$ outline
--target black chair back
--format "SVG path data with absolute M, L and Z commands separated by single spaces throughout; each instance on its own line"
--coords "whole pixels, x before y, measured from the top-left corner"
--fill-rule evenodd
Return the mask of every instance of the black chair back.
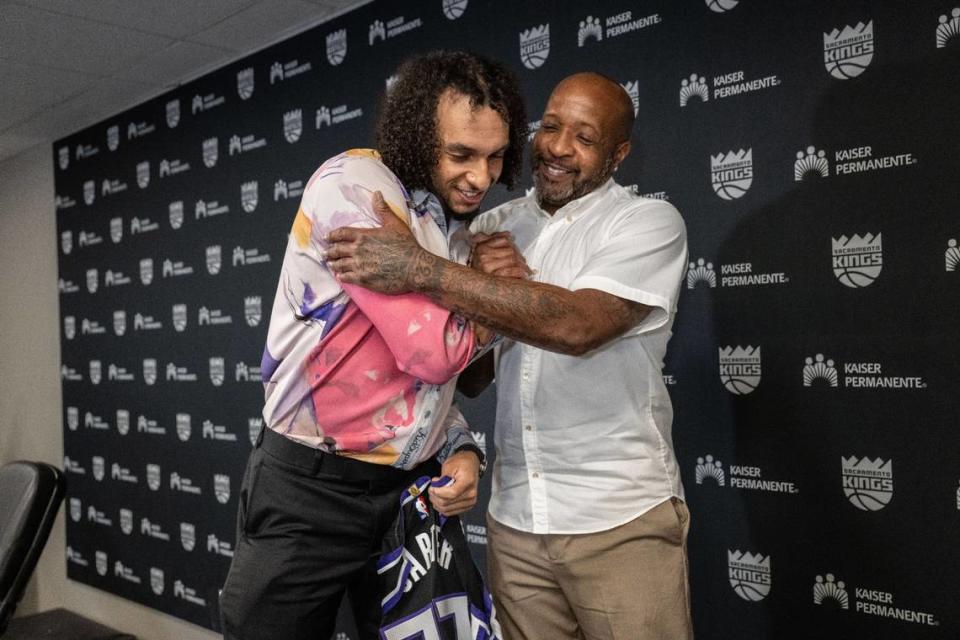
M 15 461 L 0 467 L 0 635 L 4 631 L 20 600 L 42 552 L 65 492 L 64 474 L 54 466 L 42 462 Z

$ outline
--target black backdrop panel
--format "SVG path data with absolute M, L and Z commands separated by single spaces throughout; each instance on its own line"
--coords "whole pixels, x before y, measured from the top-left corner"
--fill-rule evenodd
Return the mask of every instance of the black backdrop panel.
M 636 100 L 634 150 L 616 176 L 622 184 L 677 205 L 689 228 L 690 264 L 664 374 L 676 408 L 675 440 L 693 517 L 690 552 L 695 625 L 699 638 L 958 638 L 960 463 L 956 434 L 959 340 L 955 329 L 960 300 L 957 143 L 960 94 L 960 11 L 954 3 L 926 0 L 765 3 L 744 0 L 518 3 L 473 0 L 375 1 L 55 143 L 65 463 L 69 479 L 67 561 L 69 577 L 210 628 L 217 628 L 216 599 L 233 551 L 237 497 L 245 461 L 262 420 L 259 363 L 286 235 L 304 183 L 323 160 L 345 148 L 370 144 L 378 101 L 399 61 L 410 52 L 463 45 L 507 62 L 520 77 L 534 128 L 553 84 L 576 70 L 598 70 L 620 81 Z M 460 400 L 480 443 L 492 454 L 493 390 L 474 401 Z M 479 507 L 464 519 L 479 564 L 485 562 L 487 478 Z M 496 189 L 490 205 L 522 194 Z M 341 639 L 356 635 L 345 618 Z

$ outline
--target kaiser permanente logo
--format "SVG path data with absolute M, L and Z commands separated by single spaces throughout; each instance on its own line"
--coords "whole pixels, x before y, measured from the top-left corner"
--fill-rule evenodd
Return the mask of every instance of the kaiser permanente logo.
M 541 67 L 546 61 L 550 52 L 550 25 L 548 23 L 524 30 L 519 35 L 519 45 L 521 61 L 527 69 L 534 70 Z
M 882 270 L 883 263 L 882 248 L 882 234 L 868 233 L 861 237 L 858 233 L 848 238 L 845 234 L 837 238 L 831 238 L 832 252 L 832 267 L 835 275 L 840 282 L 849 288 L 861 288 L 871 285 L 879 276 Z
M 369 25 L 368 39 L 369 45 L 372 46 L 378 41 L 384 41 L 423 26 L 420 18 L 415 18 L 408 20 L 403 16 L 398 16 L 389 20 L 385 23 L 378 19 Z
M 838 176 L 916 165 L 919 160 L 910 152 L 879 156 L 875 156 L 873 147 L 868 145 L 838 150 L 832 154 L 834 163 L 833 173 Z M 794 164 L 794 179 L 799 182 L 807 179 L 828 178 L 831 173 L 829 156 L 826 151 L 811 145 L 805 149 L 797 152 Z
M 281 82 L 310 71 L 312 67 L 311 62 L 301 63 L 296 59 L 285 62 L 274 62 L 271 66 L 269 74 L 269 83 L 272 85 L 278 82 Z
M 853 505 L 864 511 L 877 511 L 882 509 L 890 503 L 893 495 L 893 482 L 892 459 L 884 460 L 879 457 L 875 460 L 871 460 L 867 457 L 860 459 L 852 455 L 851 457 L 841 457 L 842 484 L 844 493 Z
M 835 361 L 818 352 L 814 357 L 806 357 L 802 371 L 803 387 L 838 387 L 858 389 L 926 389 L 928 384 L 919 376 L 896 376 L 884 375 L 881 362 L 847 362 L 842 365 L 842 378 L 840 374 L 841 369 Z
M 960 248 L 958 248 L 958 242 L 956 238 L 952 238 L 947 241 L 947 248 L 944 255 L 946 272 L 953 272 L 958 271 L 958 267 L 960 267 Z
M 721 381 L 727 390 L 736 395 L 745 395 L 751 393 L 759 385 L 761 378 L 761 348 L 752 346 L 742 347 L 738 345 L 736 348 L 728 346 L 719 348 L 719 369 Z
M 939 626 L 940 622 L 933 614 L 895 606 L 893 593 L 876 589 L 857 587 L 852 590 L 854 594 L 854 609 L 855 613 L 883 617 L 926 626 Z M 842 610 L 850 610 L 850 593 L 844 581 L 837 579 L 834 574 L 828 573 L 824 576 L 816 575 L 813 589 L 813 603 L 821 607 Z
M 591 15 L 580 21 L 577 38 L 578 47 L 583 47 L 591 40 L 600 41 L 631 33 L 662 22 L 660 15 L 656 13 L 644 17 L 634 18 L 630 10 L 602 19 Z
M 960 35 L 960 7 L 955 7 L 948 16 L 946 14 L 939 16 L 939 23 L 936 29 L 936 44 L 937 48 L 945 48 L 951 39 Z
M 342 122 L 362 117 L 363 113 L 362 108 L 349 109 L 346 103 L 330 108 L 324 105 L 318 108 L 315 113 L 315 128 L 319 130 L 323 126 L 330 126 L 339 124 Z
M 735 489 L 739 489 L 791 494 L 798 494 L 799 490 L 793 482 L 763 479 L 763 472 L 761 468 L 756 466 L 736 465 L 729 465 L 729 474 L 725 473 L 722 462 L 709 454 L 698 458 L 695 470 L 695 481 L 697 485 L 707 485 L 714 484 L 720 487 L 728 486 Z
M 721 265 L 720 270 L 721 277 L 719 283 L 723 288 L 764 285 L 777 285 L 789 283 L 790 279 L 784 272 L 755 272 L 752 263 L 748 262 Z M 686 280 L 688 290 L 699 287 L 708 288 L 717 288 L 718 280 L 716 270 L 712 262 L 708 262 L 703 258 L 699 258 L 694 262 L 689 262 Z
M 835 29 L 828 33 L 823 34 L 824 59 L 826 70 L 835 78 L 842 80 L 854 78 L 862 74 L 872 61 L 874 52 L 874 41 L 873 24 L 872 20 L 865 24 L 860 21 L 855 27 L 845 26 L 843 30 Z
M 776 75 L 769 75 L 758 78 L 747 80 L 743 69 L 713 76 L 708 86 L 708 78 L 694 73 L 687 78 L 682 79 L 679 94 L 680 107 L 684 107 L 692 101 L 708 102 L 711 96 L 710 87 L 713 88 L 712 96 L 714 100 L 722 99 L 741 94 L 772 88 L 782 84 L 781 79 Z
M 714 191 L 720 198 L 728 201 L 740 198 L 748 191 L 752 184 L 753 176 L 752 148 L 745 150 L 741 149 L 737 152 L 731 151 L 710 156 L 711 166 L 711 181 Z
M 765 557 L 761 554 L 728 550 L 728 569 L 729 581 L 735 593 L 745 600 L 755 602 L 763 600 L 769 593 L 772 585 L 770 556 Z

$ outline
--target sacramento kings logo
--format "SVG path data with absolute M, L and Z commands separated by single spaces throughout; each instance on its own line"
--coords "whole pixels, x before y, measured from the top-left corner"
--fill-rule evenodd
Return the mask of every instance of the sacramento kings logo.
M 822 178 L 829 177 L 829 164 L 824 150 L 818 150 L 813 146 L 809 146 L 805 151 L 797 151 L 794 171 L 795 181 L 801 181 L 809 177 Z
M 68 230 L 61 233 L 61 246 L 62 250 L 65 255 L 69 255 L 71 253 L 73 246 L 73 236 L 72 231 Z
M 153 491 L 158 491 L 161 484 L 161 469 L 159 465 L 155 464 L 146 464 L 146 474 L 148 487 Z
M 708 7 L 713 11 L 719 13 L 723 13 L 731 10 L 737 6 L 739 0 L 705 0 Z
M 302 120 L 302 109 L 296 109 L 283 113 L 283 126 L 284 136 L 288 143 L 294 143 L 298 141 L 301 135 L 303 129 Z
M 255 445 L 257 439 L 263 427 L 263 422 L 262 418 L 248 418 L 248 434 L 250 439 L 251 445 Z
M 244 297 L 245 318 L 248 326 L 253 327 L 257 326 L 260 324 L 262 317 L 262 310 L 261 297 L 259 296 Z
M 119 142 L 119 129 L 118 125 L 113 125 L 107 129 L 106 136 L 107 140 L 107 144 L 110 151 L 114 151 L 118 148 Z
M 203 162 L 206 167 L 211 168 L 215 166 L 218 160 L 218 137 L 212 137 L 203 141 L 202 146 Z
M 92 456 L 92 472 L 96 481 L 102 481 L 105 475 L 105 459 L 101 456 Z
M 638 80 L 629 81 L 621 85 L 630 97 L 633 107 L 635 118 L 638 114 L 639 106 L 639 93 Z
M 803 369 L 803 387 L 810 387 L 818 385 L 833 387 L 838 387 L 838 373 L 833 359 L 825 359 L 824 354 L 816 354 L 815 358 L 806 357 Z
M 172 307 L 172 321 L 174 328 L 177 332 L 183 332 L 187 325 L 187 308 L 185 304 L 174 304 Z
M 709 90 L 706 82 L 706 78 L 694 73 L 688 79 L 684 78 L 681 82 L 681 87 L 679 95 L 680 106 L 684 107 L 693 99 L 697 99 L 702 102 L 707 102 L 709 99 Z
M 100 360 L 91 360 L 89 363 L 89 368 L 90 380 L 92 384 L 97 385 L 99 384 L 102 378 L 102 364 Z
M 241 184 L 241 204 L 244 211 L 251 214 L 256 208 L 258 204 L 258 181 L 248 181 Z
M 113 327 L 115 335 L 119 337 L 123 336 L 125 334 L 127 326 L 127 318 L 125 310 L 118 310 L 113 312 Z
M 728 201 L 742 197 L 749 189 L 752 184 L 753 176 L 752 149 L 742 150 L 736 152 L 730 151 L 726 154 L 711 155 L 711 180 L 714 191 L 721 198 Z
M 721 380 L 727 390 L 737 395 L 745 395 L 750 393 L 758 386 L 761 379 L 761 348 L 749 346 L 745 348 L 740 346 L 734 347 L 719 348 L 719 367 Z
M 84 201 L 87 206 L 92 205 L 95 199 L 96 190 L 96 186 L 94 180 L 89 180 L 84 182 L 83 187 L 83 195 Z
M 77 407 L 72 406 L 67 408 L 67 424 L 68 428 L 72 431 L 76 431 L 79 425 L 79 411 Z
M 243 101 L 248 99 L 254 94 L 254 72 L 253 68 L 247 68 L 237 72 L 237 91 L 239 96 Z
M 153 385 L 157 379 L 157 359 L 149 358 L 143 360 L 143 376 L 144 380 L 147 385 Z
M 69 511 L 71 519 L 75 522 L 79 522 L 82 514 L 82 508 L 81 501 L 77 498 L 70 498 L 69 503 Z
M 119 518 L 121 530 L 125 535 L 131 535 L 133 528 L 133 515 L 131 510 L 122 507 L 119 511 Z
M 760 554 L 745 553 L 728 550 L 728 559 L 729 581 L 736 594 L 745 600 L 754 602 L 763 600 L 769 593 L 771 587 L 770 556 L 765 558 Z
M 534 70 L 542 66 L 546 61 L 550 52 L 550 23 L 522 31 L 519 36 L 520 57 L 525 67 L 529 69 Z
M 206 247 L 206 264 L 207 270 L 210 275 L 216 275 L 220 272 L 222 264 L 222 252 L 220 244 Z
M 69 165 L 70 156 L 69 151 L 69 147 L 61 147 L 58 151 L 58 163 L 61 170 L 66 170 Z
M 816 576 L 813 591 L 813 600 L 815 604 L 836 609 L 849 609 L 849 596 L 843 581 L 837 581 L 833 574 L 827 573 L 825 577 L 820 575 Z
M 182 547 L 188 552 L 194 549 L 196 540 L 195 527 L 192 523 L 180 522 L 180 536 Z
M 185 442 L 190 439 L 192 431 L 191 418 L 190 414 L 184 413 L 176 413 L 176 429 L 178 437 L 181 441 Z
M 223 504 L 227 503 L 231 495 L 230 486 L 230 477 L 225 474 L 214 474 L 214 493 L 219 503 Z
M 442 9 L 446 18 L 450 20 L 455 20 L 461 17 L 466 10 L 468 4 L 468 0 L 442 0 Z
M 854 27 L 846 26 L 842 31 L 835 29 L 829 33 L 823 33 L 824 55 L 825 69 L 835 78 L 843 80 L 857 77 L 864 72 L 873 59 L 874 45 L 873 25 L 872 20 L 865 25 L 861 22 Z
M 882 269 L 882 233 L 875 234 L 868 233 L 862 237 L 858 233 L 849 238 L 843 234 L 840 238 L 831 238 L 833 271 L 838 280 L 847 287 L 860 288 L 868 286 L 876 280 Z
M 110 233 L 111 241 L 116 244 L 121 242 L 123 235 L 123 221 L 122 217 L 115 217 L 110 220 Z
M 841 457 L 843 491 L 853 505 L 864 511 L 877 511 L 884 508 L 891 501 L 893 493 L 892 459 L 885 461 L 878 457 L 874 462 L 867 457 L 858 460 L 854 455 L 849 458 Z
M 342 29 L 329 33 L 326 37 L 326 54 L 328 61 L 332 66 L 336 66 L 343 62 L 347 54 L 347 36 L 346 29 Z
M 150 579 L 151 589 L 155 595 L 161 595 L 164 591 L 165 586 L 163 570 L 155 567 L 150 567 Z
M 63 320 L 64 330 L 64 334 L 67 340 L 71 340 L 75 337 L 76 333 L 76 320 L 74 316 L 65 316 Z
M 154 273 L 154 267 L 152 258 L 140 259 L 139 267 L 140 265 L 140 278 L 143 285 L 145 286 L 149 285 L 153 281 Z
M 166 121 L 168 128 L 175 128 L 178 124 L 180 120 L 180 103 L 179 98 L 166 102 Z
M 137 184 L 142 189 L 146 188 L 150 182 L 150 164 L 148 160 L 137 164 L 136 168 L 137 172 Z
M 708 454 L 706 457 L 697 457 L 697 465 L 695 471 L 695 478 L 696 484 L 703 485 L 705 480 L 711 480 L 719 486 L 725 486 L 725 473 L 719 460 L 715 460 L 713 456 Z
M 95 553 L 95 564 L 98 575 L 105 576 L 108 568 L 107 554 L 105 552 L 97 550 Z
M 179 201 L 171 202 L 168 207 L 169 219 L 170 225 L 172 229 L 177 230 L 182 226 L 184 219 L 184 213 L 183 200 Z
M 122 435 L 126 435 L 129 433 L 130 425 L 130 415 L 128 410 L 120 409 L 116 413 L 116 424 L 118 432 Z
M 223 384 L 225 377 L 225 367 L 224 358 L 220 357 L 211 357 L 209 360 L 209 374 L 211 382 L 214 386 L 220 386 Z

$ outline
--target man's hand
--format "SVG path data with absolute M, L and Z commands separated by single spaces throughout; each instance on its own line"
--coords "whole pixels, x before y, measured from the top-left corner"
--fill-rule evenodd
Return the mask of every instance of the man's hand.
M 328 248 L 326 252 L 326 262 L 341 282 L 358 285 L 386 294 L 406 293 L 412 290 L 411 279 L 418 257 L 425 252 L 417 243 L 410 230 L 393 212 L 378 190 L 373 196 L 373 210 L 382 223 L 381 227 L 366 229 L 342 227 L 333 230 L 327 235 Z
M 476 453 L 469 450 L 452 453 L 442 465 L 441 476 L 450 476 L 454 481 L 443 487 L 431 487 L 429 491 L 431 503 L 435 509 L 443 515 L 449 517 L 463 513 L 471 509 L 477 503 L 480 461 Z
M 527 278 L 533 273 L 508 232 L 497 232 L 493 234 L 475 233 L 471 238 L 472 251 L 470 261 L 470 266 L 490 275 L 520 278 Z

